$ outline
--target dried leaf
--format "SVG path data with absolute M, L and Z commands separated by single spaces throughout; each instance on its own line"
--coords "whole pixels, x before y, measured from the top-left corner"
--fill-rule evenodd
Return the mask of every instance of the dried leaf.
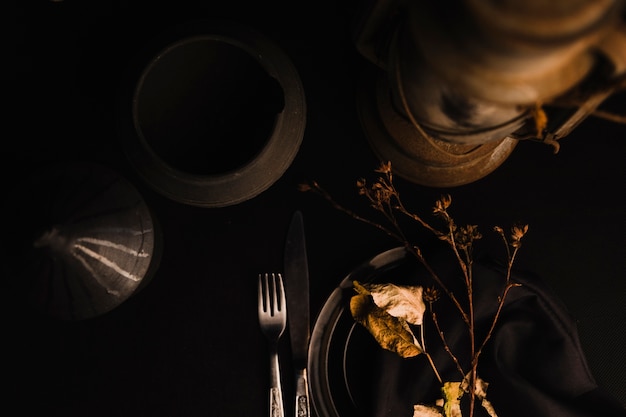
M 441 407 L 424 405 L 423 404 L 414 405 L 414 412 L 413 417 L 444 417 Z
M 461 407 L 460 402 L 462 396 L 464 392 L 461 386 L 461 382 L 445 382 L 442 388 L 442 392 L 444 397 L 444 412 L 446 417 L 462 417 Z
M 492 405 L 486 398 L 483 398 L 481 402 L 481 404 L 485 409 L 489 415 L 489 416 L 494 417 L 498 417 L 493 406 Z
M 497 417 L 495 410 L 490 402 L 486 398 L 486 392 L 489 384 L 485 381 L 477 377 L 474 391 L 477 398 L 481 400 L 481 404 L 485 410 L 486 410 L 490 417 Z M 469 377 L 469 374 L 466 378 L 466 381 Z
M 406 323 L 406 322 L 389 314 L 375 304 L 372 295 L 361 285 L 355 282 L 355 288 L 359 294 L 352 297 L 350 301 L 350 308 L 353 318 L 370 332 L 381 347 L 395 353 L 404 358 L 414 357 L 423 352 L 421 348 L 415 341 L 415 337 Z
M 372 294 L 375 304 L 392 316 L 402 319 L 414 325 L 421 325 L 423 321 L 423 316 L 426 308 L 423 301 L 422 292 L 423 290 L 421 286 L 400 286 L 392 284 L 367 284 L 363 286 Z

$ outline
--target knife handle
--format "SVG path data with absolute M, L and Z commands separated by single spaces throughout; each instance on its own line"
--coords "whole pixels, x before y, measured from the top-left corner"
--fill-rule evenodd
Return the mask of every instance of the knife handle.
M 296 370 L 296 384 L 295 407 L 295 417 L 310 417 L 310 405 L 308 391 L 308 382 L 307 373 L 306 369 Z

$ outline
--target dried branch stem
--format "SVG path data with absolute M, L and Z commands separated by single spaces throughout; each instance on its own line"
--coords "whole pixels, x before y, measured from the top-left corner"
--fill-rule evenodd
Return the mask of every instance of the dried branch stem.
M 469 396 L 469 417 L 473 417 L 475 408 L 478 377 L 478 363 L 484 348 L 492 336 L 500 317 L 507 297 L 511 289 L 521 285 L 511 280 L 512 267 L 521 244 L 521 239 L 527 231 L 527 226 L 516 226 L 511 229 L 511 242 L 508 241 L 501 227 L 494 228 L 502 237 L 506 249 L 507 263 L 506 275 L 501 294 L 498 298 L 496 309 L 486 336 L 480 343 L 476 340 L 473 259 L 472 251 L 474 242 L 482 237 L 475 226 L 471 225 L 458 228 L 447 210 L 451 203 L 451 196 L 442 196 L 433 209 L 433 213 L 445 221 L 446 231 L 442 232 L 418 215 L 407 209 L 401 201 L 399 191 L 395 188 L 390 161 L 381 165 L 376 171 L 380 176 L 371 186 L 364 178 L 357 181 L 358 193 L 365 197 L 372 208 L 382 214 L 389 225 L 385 226 L 360 215 L 338 203 L 316 182 L 301 186 L 301 191 L 312 191 L 320 195 L 335 208 L 355 219 L 374 227 L 402 244 L 425 268 L 433 280 L 451 301 L 459 313 L 463 322 L 467 327 L 469 338 L 470 360 L 470 370 L 466 373 L 447 341 L 436 314 L 431 305 L 438 297 L 436 289 L 430 290 L 429 301 L 431 317 L 444 348 L 468 385 L 466 389 Z M 461 270 L 463 282 L 466 290 L 467 304 L 465 308 L 424 257 L 420 247 L 410 242 L 400 226 L 396 213 L 404 215 L 435 235 L 439 239 L 447 242 L 452 251 Z M 422 348 L 438 381 L 443 385 L 443 381 L 430 354 L 426 351 L 423 324 L 420 333 Z
M 444 348 L 455 364 L 457 368 L 461 375 L 461 378 L 464 378 L 466 374 L 456 356 L 451 350 L 446 340 L 444 333 L 440 327 L 437 317 L 436 313 L 431 309 L 431 316 L 432 320 L 435 325 L 436 329 L 441 340 Z

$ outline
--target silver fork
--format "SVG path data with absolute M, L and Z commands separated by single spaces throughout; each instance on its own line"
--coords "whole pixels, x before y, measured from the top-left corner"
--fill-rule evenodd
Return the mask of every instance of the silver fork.
M 264 274 L 259 274 L 258 291 L 258 314 L 260 326 L 262 331 L 268 340 L 270 352 L 270 378 L 269 401 L 269 417 L 283 417 L 284 415 L 280 369 L 278 357 L 278 342 L 286 327 L 287 316 L 284 287 L 281 274 L 266 273 Z

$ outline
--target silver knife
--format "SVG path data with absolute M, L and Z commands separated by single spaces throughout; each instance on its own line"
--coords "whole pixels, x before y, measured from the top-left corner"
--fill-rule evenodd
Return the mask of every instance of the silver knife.
M 286 294 L 288 321 L 295 374 L 295 417 L 310 417 L 310 405 L 308 392 L 307 367 L 310 334 L 309 311 L 309 275 L 303 219 L 301 211 L 296 211 L 293 215 L 287 235 L 284 252 L 284 282 Z

